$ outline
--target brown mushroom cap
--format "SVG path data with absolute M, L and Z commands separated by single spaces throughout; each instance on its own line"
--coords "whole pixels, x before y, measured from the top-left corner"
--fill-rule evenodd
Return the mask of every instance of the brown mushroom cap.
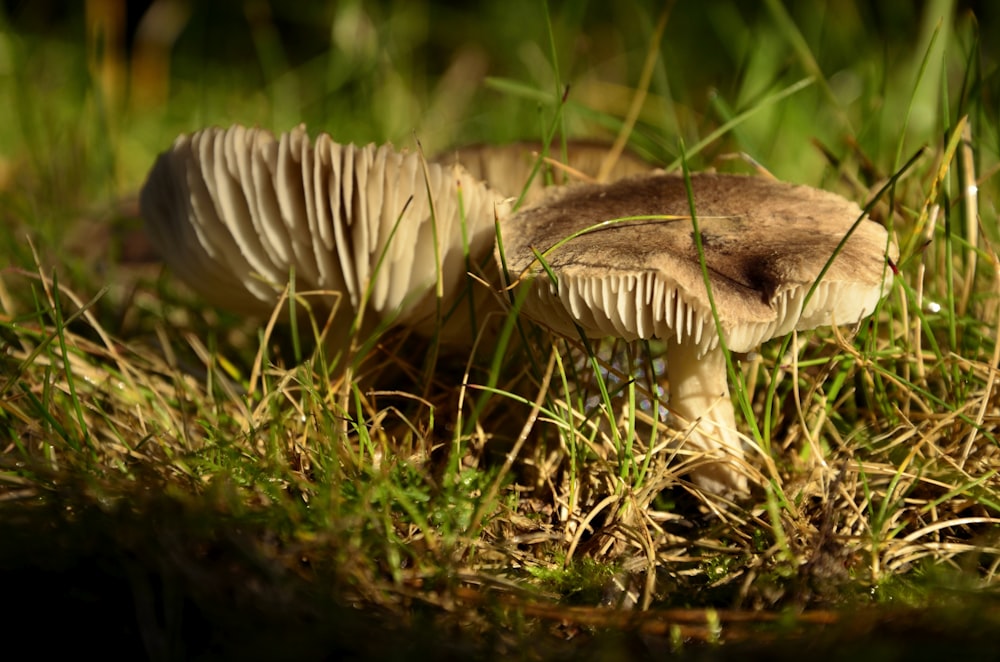
M 474 260 L 487 256 L 493 243 L 495 215 L 506 213 L 503 198 L 459 166 L 425 163 L 419 154 L 398 152 L 390 146 L 339 145 L 324 133 L 311 142 L 302 125 L 276 138 L 265 130 L 235 126 L 228 129 L 210 128 L 180 137 L 158 158 L 141 193 L 140 204 L 148 228 L 167 262 L 188 284 L 212 302 L 229 309 L 264 316 L 269 314 L 294 270 L 297 291 L 320 290 L 330 292 L 325 303 L 338 307 L 343 332 L 363 304 L 383 318 L 433 331 L 437 297 L 446 311 L 463 291 L 466 252 Z
M 510 278 L 523 277 L 533 290 L 523 312 L 561 333 L 575 335 L 578 324 L 589 337 L 614 336 L 629 340 L 654 337 L 672 338 L 703 353 L 718 344 L 696 246 L 684 178 L 663 173 L 628 178 L 608 185 L 587 185 L 568 188 L 542 203 L 512 216 L 501 227 Z M 871 313 L 892 282 L 886 263 L 886 250 L 895 251 L 883 227 L 866 219 L 850 232 L 862 213 L 857 205 L 833 193 L 756 177 L 696 173 L 690 180 L 712 292 L 727 346 L 734 351 L 748 351 L 769 338 L 830 323 L 850 324 Z M 538 250 L 558 280 L 558 286 L 551 281 L 533 251 Z M 805 296 L 836 251 L 836 255 L 808 302 Z M 616 221 L 628 217 L 648 217 L 636 220 Z M 848 236 L 841 250 L 836 247 Z
M 502 222 L 503 253 L 496 251 L 518 289 L 529 287 L 522 312 L 564 335 L 614 336 L 629 340 L 658 337 L 665 339 L 671 412 L 691 426 L 682 443 L 702 454 L 689 469 L 693 481 L 717 495 L 747 495 L 749 470 L 729 394 L 725 356 L 721 349 L 696 242 L 685 179 L 664 173 L 632 177 L 611 184 L 570 187 Z M 834 194 L 760 178 L 696 173 L 690 179 L 703 253 L 721 333 L 731 351 L 748 351 L 773 336 L 830 323 L 851 324 L 870 314 L 887 291 L 893 275 L 886 262 L 886 251 L 894 258 L 896 250 L 882 226 L 864 219 L 858 206 Z
M 570 172 L 562 172 L 552 165 L 544 164 L 525 191 L 533 169 L 543 148 L 542 143 L 526 141 L 500 145 L 483 144 L 466 146 L 443 152 L 435 159 L 441 163 L 456 163 L 461 165 L 477 178 L 489 183 L 490 187 L 511 197 L 517 197 L 525 193 L 523 202 L 526 206 L 544 198 L 548 174 L 556 184 L 579 182 Z M 571 170 L 591 178 L 596 177 L 610 149 L 610 145 L 599 141 L 589 140 L 569 140 L 564 155 L 558 144 L 553 143 L 550 148 L 550 156 L 557 161 L 562 162 Z M 627 150 L 619 156 L 606 177 L 609 182 L 628 176 L 652 171 L 655 167 Z

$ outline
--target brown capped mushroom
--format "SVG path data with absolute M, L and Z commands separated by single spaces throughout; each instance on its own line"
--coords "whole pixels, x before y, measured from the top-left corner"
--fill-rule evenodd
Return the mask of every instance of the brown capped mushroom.
M 556 184 L 575 183 L 596 178 L 611 146 L 602 142 L 587 140 L 569 140 L 564 155 L 557 142 L 550 145 L 550 156 L 567 170 L 545 163 L 528 183 L 543 146 L 540 142 L 517 142 L 504 145 L 483 144 L 466 146 L 446 151 L 435 158 L 439 163 L 459 163 L 474 176 L 488 183 L 491 188 L 512 197 L 518 197 L 524 192 L 523 205 L 533 204 L 545 195 L 549 178 Z M 607 175 L 607 181 L 614 181 L 621 178 L 650 171 L 655 167 L 627 150 L 618 156 Z
M 883 227 L 867 219 L 854 226 L 862 214 L 857 205 L 829 192 L 759 178 L 699 173 L 691 177 L 695 210 L 718 319 L 716 329 L 699 260 L 684 178 L 663 173 L 629 178 L 611 184 L 570 187 L 538 205 L 511 216 L 500 226 L 510 275 L 518 288 L 531 288 L 522 312 L 559 333 L 574 336 L 580 331 L 590 337 L 659 338 L 665 340 L 670 410 L 696 425 L 686 443 L 717 458 L 692 472 L 692 480 L 714 493 L 747 493 L 747 478 L 738 468 L 743 459 L 742 443 L 736 427 L 719 333 L 731 351 L 747 352 L 770 338 L 823 325 L 855 323 L 871 313 L 892 284 L 885 253 L 895 258 L 895 249 Z M 553 282 L 534 251 L 538 251 L 557 282 Z M 807 292 L 820 279 L 808 302 Z
M 463 292 L 466 250 L 473 258 L 487 256 L 493 244 L 495 214 L 506 214 L 504 198 L 457 165 L 428 164 L 416 153 L 401 153 L 390 147 L 339 145 L 323 133 L 312 142 L 301 125 L 277 138 L 262 129 L 234 126 L 229 129 L 210 128 L 180 137 L 158 158 L 141 192 L 140 206 L 148 228 L 166 261 L 187 283 L 213 303 L 229 309 L 264 316 L 269 315 L 294 270 L 297 291 L 320 290 L 328 293 L 324 302 L 338 311 L 331 337 L 342 343 L 356 315 L 364 307 L 383 319 L 402 323 L 428 333 L 440 333 L 444 342 L 469 342 L 469 328 L 460 324 L 438 328 L 436 312 L 449 310 Z

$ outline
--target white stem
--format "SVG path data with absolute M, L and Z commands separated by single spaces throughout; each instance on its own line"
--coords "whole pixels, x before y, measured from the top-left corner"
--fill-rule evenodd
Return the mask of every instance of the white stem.
M 744 456 L 741 440 L 736 430 L 734 411 L 730 396 L 725 357 L 719 346 L 699 358 L 695 347 L 685 346 L 670 340 L 667 344 L 666 360 L 669 385 L 669 404 L 671 411 L 695 427 L 684 442 L 685 447 L 703 451 L 718 460 L 700 466 L 691 472 L 691 479 L 704 489 L 720 495 L 747 495 L 749 491 L 746 475 L 738 468 Z

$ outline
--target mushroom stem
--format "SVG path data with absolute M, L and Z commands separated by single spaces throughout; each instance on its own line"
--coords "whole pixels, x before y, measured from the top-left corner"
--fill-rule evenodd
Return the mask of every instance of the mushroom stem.
M 669 340 L 666 352 L 670 410 L 693 426 L 685 442 L 688 447 L 703 451 L 717 459 L 700 465 L 690 473 L 693 482 L 708 491 L 718 494 L 745 495 L 749 493 L 747 477 L 739 471 L 738 465 L 744 456 L 741 440 L 736 430 L 734 411 L 730 395 L 724 351 L 718 346 L 699 357 L 697 348 Z

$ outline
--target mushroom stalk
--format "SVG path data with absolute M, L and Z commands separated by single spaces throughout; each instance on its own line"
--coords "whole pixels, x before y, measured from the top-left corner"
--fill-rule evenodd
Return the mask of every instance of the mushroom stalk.
M 669 406 L 672 413 L 680 417 L 692 427 L 684 443 L 688 447 L 703 451 L 713 459 L 693 470 L 691 476 L 696 485 L 717 494 L 745 495 L 749 493 L 747 477 L 737 469 L 744 456 L 741 440 L 736 428 L 734 411 L 730 395 L 725 356 L 721 347 L 717 346 L 700 356 L 697 346 L 671 341 L 667 343 L 666 355 L 669 386 Z

